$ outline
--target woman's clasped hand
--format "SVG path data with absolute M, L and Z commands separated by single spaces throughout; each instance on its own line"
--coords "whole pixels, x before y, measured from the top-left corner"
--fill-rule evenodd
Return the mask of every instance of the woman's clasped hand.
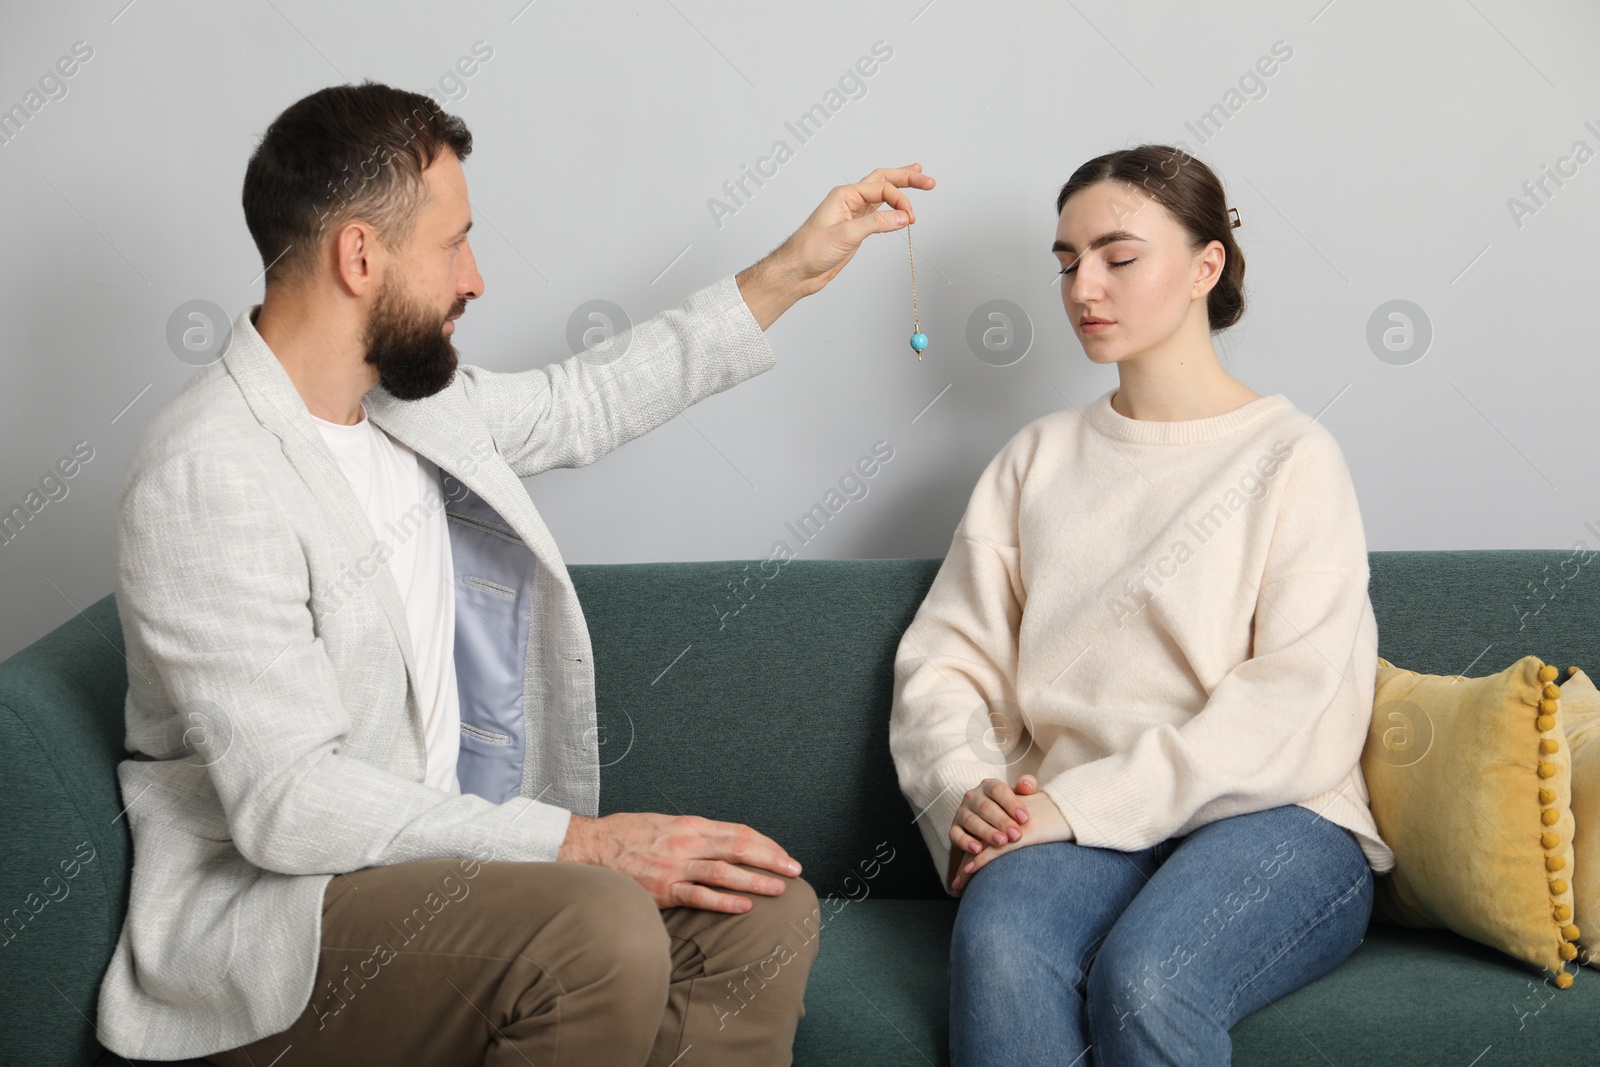
M 1013 787 L 1003 779 L 989 778 L 966 792 L 954 816 L 950 832 L 952 847 L 946 878 L 952 892 L 959 897 L 973 875 L 990 861 L 1017 848 L 1047 842 L 1073 840 L 1073 832 L 1059 808 L 1046 794 L 1040 793 L 1037 778 L 1031 774 L 1023 774 Z M 1026 806 L 1021 797 L 1029 798 Z

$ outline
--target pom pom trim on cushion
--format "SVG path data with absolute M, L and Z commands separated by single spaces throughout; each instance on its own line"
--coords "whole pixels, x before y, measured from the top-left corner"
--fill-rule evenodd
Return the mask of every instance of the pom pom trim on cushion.
M 1578 954 L 1576 942 L 1581 932 L 1577 926 L 1569 923 L 1572 913 L 1571 906 L 1558 899 L 1558 895 L 1566 892 L 1567 884 L 1564 879 L 1551 879 L 1550 884 L 1553 922 L 1557 925 L 1560 944 L 1558 953 L 1563 961 L 1572 961 Z M 1556 667 L 1542 662 L 1537 676 L 1544 685 L 1536 710 L 1535 727 L 1542 735 L 1554 730 L 1561 692 L 1555 681 L 1560 672 Z M 1546 831 L 1541 835 L 1540 843 L 1547 853 L 1545 863 L 1547 871 L 1558 872 L 1565 866 L 1565 858 L 1556 853 L 1562 843 L 1557 833 Z M 1538 796 L 1542 808 L 1540 821 L 1546 826 L 1555 826 L 1560 820 L 1560 810 L 1551 806 L 1557 799 L 1556 791 L 1541 787 Z M 1553 736 L 1542 736 L 1538 743 L 1538 753 L 1546 755 L 1560 751 L 1560 740 Z M 1537 761 L 1537 772 L 1540 778 L 1550 779 L 1559 771 L 1555 765 L 1541 759 Z M 1552 979 L 1557 988 L 1570 988 L 1575 977 L 1563 969 Z M 1569 677 L 1576 673 L 1577 667 L 1569 666 L 1567 673 Z

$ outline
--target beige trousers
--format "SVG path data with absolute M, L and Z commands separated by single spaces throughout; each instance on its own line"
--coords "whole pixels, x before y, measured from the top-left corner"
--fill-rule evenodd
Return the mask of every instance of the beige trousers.
M 301 1016 L 285 1031 L 206 1058 L 222 1067 L 303 1067 L 413 1064 L 425 1067 L 511 1067 L 788 1065 L 810 968 L 818 950 L 821 919 L 814 890 L 804 879 L 783 877 L 785 892 L 775 897 L 744 892 L 754 907 L 738 915 L 681 907 L 659 910 L 646 890 L 624 874 L 583 864 L 438 859 L 367 868 L 333 878 L 325 892 L 320 957 L 314 991 Z

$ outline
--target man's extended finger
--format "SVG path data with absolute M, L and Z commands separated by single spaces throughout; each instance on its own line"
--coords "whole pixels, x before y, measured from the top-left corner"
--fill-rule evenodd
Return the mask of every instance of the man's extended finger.
M 777 874 L 798 876 L 801 869 L 799 862 L 792 857 L 774 840 L 744 824 L 712 821 L 702 834 L 711 846 L 715 857 L 730 863 L 749 864 Z
M 862 179 L 862 183 L 887 181 L 901 187 L 910 186 L 922 189 L 931 189 L 935 183 L 933 179 L 922 172 L 918 163 L 898 168 L 878 168 Z
M 695 860 L 685 865 L 685 873 L 695 882 L 700 884 L 772 896 L 781 894 L 787 888 L 783 881 L 760 870 L 755 870 L 718 860 Z
M 750 910 L 754 905 L 749 899 L 732 894 L 717 892 L 705 886 L 689 882 L 679 882 L 673 884 L 671 893 L 677 906 L 684 906 L 731 914 L 739 914 Z

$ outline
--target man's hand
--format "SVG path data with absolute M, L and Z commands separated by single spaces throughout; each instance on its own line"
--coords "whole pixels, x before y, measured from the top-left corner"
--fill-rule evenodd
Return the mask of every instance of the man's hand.
M 1001 780 L 988 778 L 977 788 L 968 792 L 956 814 L 951 830 L 952 847 L 947 879 L 953 893 L 960 897 L 973 874 L 995 858 L 1020 847 L 1051 841 L 1072 840 L 1074 835 L 1059 807 L 1046 794 L 1038 793 L 1037 778 L 1030 774 L 1019 778 L 1014 791 Z M 979 844 L 979 838 L 964 830 L 964 826 L 987 838 L 988 844 Z M 1018 797 L 1029 797 L 1028 806 L 1024 808 Z
M 805 223 L 771 254 L 736 277 L 740 290 L 763 331 L 799 298 L 819 291 L 840 272 L 869 234 L 897 230 L 916 221 L 915 213 L 902 189 L 908 186 L 926 190 L 934 187 L 935 180 L 921 173 L 920 163 L 900 168 L 879 168 L 855 184 L 834 187 Z M 878 210 L 885 203 L 891 210 Z
M 764 877 L 735 865 L 744 864 L 791 877 L 799 876 L 801 866 L 775 842 L 747 826 L 689 815 L 677 816 L 649 813 L 620 813 L 594 819 L 573 813 L 556 861 L 589 863 L 626 873 L 650 892 L 658 907 L 688 906 L 729 913 L 742 913 L 754 906 L 747 898 L 709 888 L 715 886 L 768 895 L 781 895 L 786 885 L 781 879 Z

